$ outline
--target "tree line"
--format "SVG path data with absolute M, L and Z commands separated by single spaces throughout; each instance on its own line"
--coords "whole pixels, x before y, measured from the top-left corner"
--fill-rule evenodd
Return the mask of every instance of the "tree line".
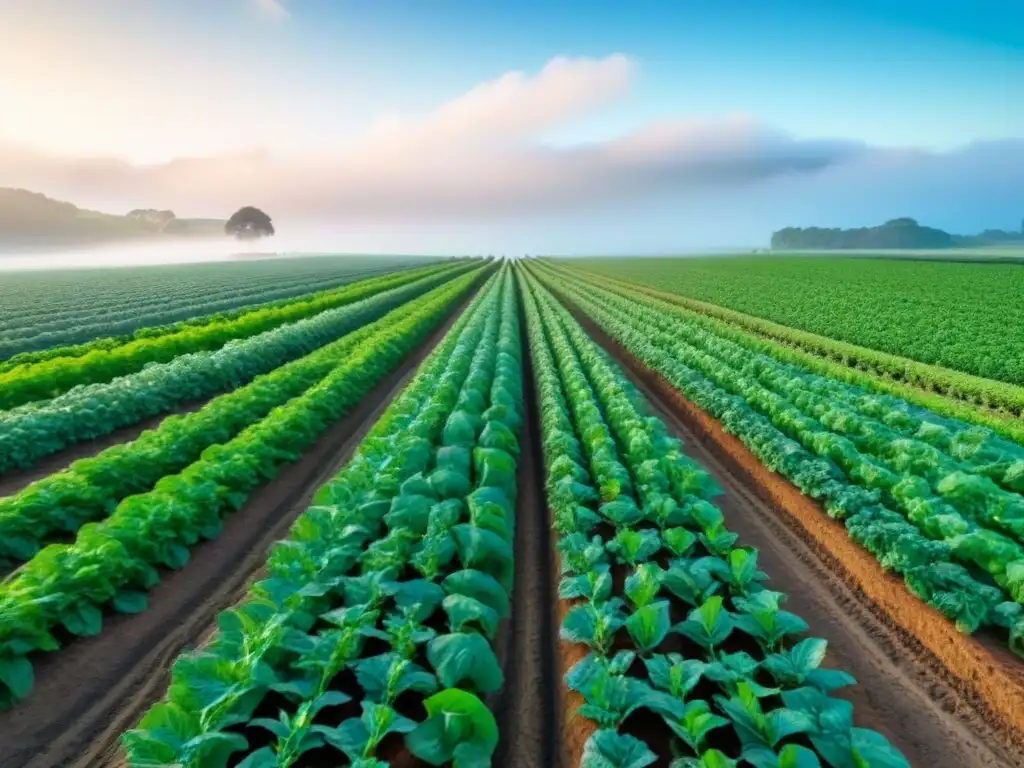
M 951 234 L 939 229 L 920 225 L 914 218 L 903 217 L 891 220 L 879 226 L 847 229 L 812 227 L 803 228 L 789 227 L 773 232 L 771 239 L 771 248 L 775 250 L 910 249 L 936 249 L 992 245 L 1011 243 L 1024 243 L 1024 220 L 1020 232 L 988 229 L 978 235 L 967 236 Z

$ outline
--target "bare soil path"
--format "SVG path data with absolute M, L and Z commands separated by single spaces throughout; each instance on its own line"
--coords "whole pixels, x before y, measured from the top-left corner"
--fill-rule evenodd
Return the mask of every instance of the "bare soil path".
M 493 765 L 511 768 L 552 768 L 555 764 L 555 687 L 558 677 L 555 667 L 553 638 L 557 636 L 557 626 L 553 626 L 556 595 L 551 579 L 553 554 L 548 543 L 550 529 L 545 500 L 541 445 L 538 431 L 539 417 L 533 387 L 533 373 L 529 358 L 526 329 L 521 327 L 523 352 L 524 424 L 521 430 L 515 538 L 515 576 L 508 644 L 504 666 L 505 684 L 495 711 L 501 740 L 493 759 Z

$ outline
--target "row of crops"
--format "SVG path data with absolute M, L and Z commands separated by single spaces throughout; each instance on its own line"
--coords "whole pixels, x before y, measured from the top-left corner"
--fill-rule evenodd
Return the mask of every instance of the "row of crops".
M 903 358 L 931 364 L 1024 386 L 1024 274 L 1017 264 L 953 263 L 821 256 L 797 258 L 588 259 L 581 264 L 588 271 L 625 279 L 819 335 L 818 344 L 827 355 L 830 338 Z M 903 373 L 898 362 L 881 355 L 859 354 L 836 343 L 842 355 L 855 355 L 857 364 L 874 367 L 888 373 Z M 943 376 L 941 386 L 973 390 L 976 384 L 967 377 Z M 812 343 L 797 332 L 786 340 L 802 344 Z M 992 393 L 997 397 L 1007 391 L 992 387 Z M 1019 392 L 1016 410 L 1019 414 L 1021 402 Z
M 53 398 L 30 402 L 0 413 L 0 470 L 28 467 L 41 458 L 85 440 L 89 440 L 226 391 L 233 400 L 238 388 L 250 382 L 265 386 L 257 378 L 322 348 L 455 276 L 480 268 L 466 261 L 450 267 L 377 278 L 355 285 L 339 299 L 339 306 L 249 336 L 237 337 L 217 349 L 187 352 L 164 362 L 147 364 L 139 370 L 104 381 L 76 386 Z M 97 360 L 97 375 L 101 374 L 111 353 L 96 352 L 83 358 L 58 359 L 2 374 L 25 383 L 26 391 L 38 391 L 54 380 L 46 372 L 36 376 L 36 367 L 50 368 L 63 364 L 78 368 L 81 361 Z M 124 346 L 129 360 L 136 351 L 144 357 L 148 347 L 135 342 Z M 315 370 L 329 370 L 331 354 L 326 348 Z M 217 407 L 225 400 L 213 400 L 209 405 Z M 216 332 L 220 322 L 205 328 Z M 186 332 L 185 346 L 193 332 Z M 156 344 L 166 337 L 154 337 Z
M 0 375 L 0 410 L 12 408 L 25 403 L 57 396 L 75 387 L 106 381 L 135 372 L 150 364 L 167 362 L 182 355 L 219 349 L 229 341 L 251 337 L 282 326 L 312 317 L 325 311 L 347 305 L 381 292 L 430 276 L 469 267 L 465 264 L 458 267 L 438 266 L 406 271 L 357 282 L 343 287 L 240 311 L 233 314 L 206 315 L 161 328 L 148 328 L 130 340 L 104 338 L 71 348 L 48 349 L 46 358 L 32 361 L 9 361 Z
M 31 361 L 33 351 L 87 342 L 97 338 L 128 335 L 140 329 L 173 323 L 200 315 L 216 313 L 320 291 L 380 273 L 424 265 L 430 260 L 407 257 L 351 257 L 280 258 L 263 261 L 191 265 L 187 269 L 176 266 L 13 273 L 4 276 L 0 289 L 0 361 L 25 352 Z
M 554 631 L 529 640 L 556 652 L 557 737 L 570 764 L 588 768 L 903 768 L 910 763 L 882 734 L 856 725 L 850 674 L 827 664 L 828 643 L 814 634 L 815 616 L 791 613 L 754 548 L 745 545 L 716 502 L 721 490 L 587 329 L 609 337 L 738 438 L 765 464 L 813 499 L 888 570 L 964 632 L 993 631 L 1024 657 L 1024 447 L 996 433 L 805 368 L 758 337 L 614 278 L 548 261 L 511 265 L 461 260 L 402 269 L 226 312 L 193 315 L 118 337 L 88 339 L 0 363 L 0 473 L 25 468 L 77 445 L 85 456 L 0 500 L 0 708 L 21 715 L 43 666 L 86 637 L 108 638 L 108 621 L 143 622 L 163 607 L 157 587 L 210 540 L 229 541 L 272 479 L 299 461 L 342 419 L 389 388 L 444 319 L 465 308 L 351 453 L 271 551 L 241 600 L 219 614 L 214 632 L 174 661 L 167 689 L 120 742 L 130 768 L 306 768 L 323 765 L 483 768 L 516 753 L 505 677 L 525 651 L 513 640 L 516 546 L 550 547 L 555 564 L 550 590 L 528 597 L 554 606 Z M 516 513 L 534 503 L 517 478 L 535 447 L 520 444 L 525 418 L 537 419 L 550 540 L 516 542 Z M 159 425 L 90 455 L 89 441 L 156 417 Z
M 512 601 L 518 434 L 524 411 L 519 311 L 514 270 L 505 267 L 482 291 L 367 435 L 345 467 L 325 485 L 268 558 L 266 572 L 241 603 L 222 613 L 211 642 L 175 661 L 167 694 L 122 739 L 130 765 L 231 766 L 351 765 L 366 768 L 399 764 L 468 767 L 489 766 L 502 734 L 493 710 L 504 677 L 496 646 Z M 802 637 L 808 625 L 779 607 L 784 595 L 762 588 L 756 550 L 739 547 L 711 502 L 716 489 L 705 472 L 686 458 L 620 372 L 531 276 L 518 273 L 541 413 L 548 492 L 563 565 L 559 596 L 567 604 L 561 637 L 585 650 L 564 680 L 593 727 L 576 762 L 585 768 L 636 767 L 674 758 L 673 766 L 865 766 L 906 766 L 904 758 L 879 734 L 854 727 L 849 703 L 828 694 L 854 681 L 842 671 L 821 669 L 825 641 Z M 646 741 L 633 734 L 644 717 Z
M 1024 450 L 984 429 L 948 420 L 890 397 L 880 397 L 793 366 L 714 334 L 665 303 L 639 292 L 582 277 L 579 273 L 545 266 L 536 270 L 549 285 L 588 316 L 609 335 L 744 442 L 766 466 L 784 476 L 844 524 L 850 537 L 877 557 L 885 568 L 901 575 L 911 591 L 944 614 L 965 633 L 990 628 L 1006 637 L 1012 651 L 1024 656 L 1024 497 Z
M 566 686 L 578 695 L 579 713 L 590 733 L 579 756 L 581 766 L 644 766 L 672 756 L 674 768 L 732 766 L 739 759 L 757 768 L 785 766 L 905 766 L 907 761 L 878 733 L 853 727 L 851 704 L 828 694 L 855 681 L 843 671 L 819 668 L 827 649 L 824 639 L 803 636 L 808 624 L 781 607 L 786 595 L 763 587 L 755 549 L 741 547 L 710 500 L 717 492 L 705 471 L 681 454 L 681 447 L 618 368 L 533 278 L 526 278 L 527 319 L 541 412 L 548 498 L 562 561 L 558 596 L 567 603 L 560 636 L 586 652 L 566 674 Z
M 135 443 L 119 445 L 4 500 L 4 559 L 16 569 L 0 584 L 0 706 L 11 706 L 31 692 L 34 660 L 41 653 L 59 651 L 62 639 L 100 634 L 105 613 L 137 613 L 147 608 L 147 592 L 158 583 L 162 570 L 186 567 L 192 547 L 218 536 L 226 516 L 240 509 L 257 488 L 297 459 L 334 423 L 348 412 L 421 341 L 464 298 L 482 275 L 481 269 L 432 281 L 398 296 L 371 315 L 361 314 L 354 323 L 335 325 L 329 335 L 351 334 L 211 403 L 188 417 L 166 421 Z M 40 548 L 50 537 L 72 539 Z
M 220 616 L 216 638 L 199 652 L 185 655 L 174 664 L 169 692 L 124 739 L 130 763 L 137 765 L 283 767 L 314 758 L 366 768 L 387 765 L 410 754 L 430 765 L 485 766 L 498 741 L 497 724 L 485 701 L 504 681 L 492 644 L 501 619 L 508 614 L 511 587 L 519 427 L 523 418 L 519 325 L 512 271 L 506 268 L 486 286 L 370 432 L 346 466 L 316 494 L 314 502 L 269 556 L 266 578 L 252 585 L 248 598 Z

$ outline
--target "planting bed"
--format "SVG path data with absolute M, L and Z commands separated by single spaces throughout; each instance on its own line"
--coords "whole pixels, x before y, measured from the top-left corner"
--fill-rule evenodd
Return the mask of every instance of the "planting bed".
M 864 768 L 1024 766 L 1024 495 L 1024 449 L 1009 426 L 1001 431 L 952 417 L 964 404 L 884 394 L 741 323 L 562 263 L 485 264 L 466 260 L 346 282 L 325 271 L 325 289 L 306 297 L 269 279 L 249 290 L 223 283 L 210 297 L 288 296 L 221 317 L 181 314 L 172 326 L 32 354 L 27 367 L 0 367 L 35 393 L 30 371 L 65 365 L 60 394 L 0 413 L 0 550 L 8 574 L 0 584 L 0 766 L 56 767 L 311 768 L 326 766 L 434 768 Z M 65 414 L 69 425 L 34 447 L 15 421 L 27 406 Z M 96 392 L 98 407 L 118 408 L 117 377 L 140 383 L 122 392 L 132 417 L 94 418 L 78 406 L 81 391 Z M 151 404 L 142 382 L 154 377 L 169 399 Z M 166 301 L 140 295 L 135 304 L 157 311 Z M 225 376 L 220 359 L 238 364 L 238 376 Z M 199 397 L 182 397 L 189 375 Z M 142 369 L 134 354 L 158 356 Z M 75 389 L 76 364 L 88 389 Z

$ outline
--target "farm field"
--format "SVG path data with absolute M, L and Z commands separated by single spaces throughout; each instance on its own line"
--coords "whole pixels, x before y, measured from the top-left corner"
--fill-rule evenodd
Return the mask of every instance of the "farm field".
M 59 346 L 73 345 L 101 337 L 125 336 L 141 328 L 160 326 L 201 315 L 233 310 L 278 299 L 289 298 L 343 284 L 377 272 L 423 265 L 435 260 L 412 257 L 376 257 L 342 256 L 198 264 L 182 270 L 179 266 L 161 266 L 5 273 L 0 281 L 0 360 L 19 354 Z
M 383 260 L 315 276 L 261 261 L 209 273 L 210 302 L 260 285 L 264 298 L 211 310 L 205 298 L 149 325 L 141 318 L 199 278 L 194 267 L 165 268 L 156 282 L 126 282 L 95 307 L 122 305 L 142 324 L 120 335 L 97 331 L 0 358 L 0 765 L 219 768 L 351 766 L 581 768 L 902 768 L 906 766 L 1024 766 L 1024 455 L 1010 382 L 964 379 L 985 389 L 950 391 L 908 369 L 902 378 L 780 336 L 769 327 L 686 303 L 646 259 L 627 275 L 595 260 Z M 679 279 L 724 292 L 726 267 L 713 264 Z M 825 278 L 799 269 L 787 278 L 787 298 Z M 37 275 L 40 306 L 61 305 L 64 274 L 49 291 Z M 928 280 L 934 264 L 899 262 Z M 881 296 L 879 312 L 901 306 L 896 296 Z M 307 290 L 274 295 L 301 277 Z
M 573 264 L 598 274 L 626 279 L 840 341 L 990 379 L 1024 386 L 1024 271 L 1016 264 L 981 264 L 839 257 L 769 257 L 606 259 L 573 260 Z

